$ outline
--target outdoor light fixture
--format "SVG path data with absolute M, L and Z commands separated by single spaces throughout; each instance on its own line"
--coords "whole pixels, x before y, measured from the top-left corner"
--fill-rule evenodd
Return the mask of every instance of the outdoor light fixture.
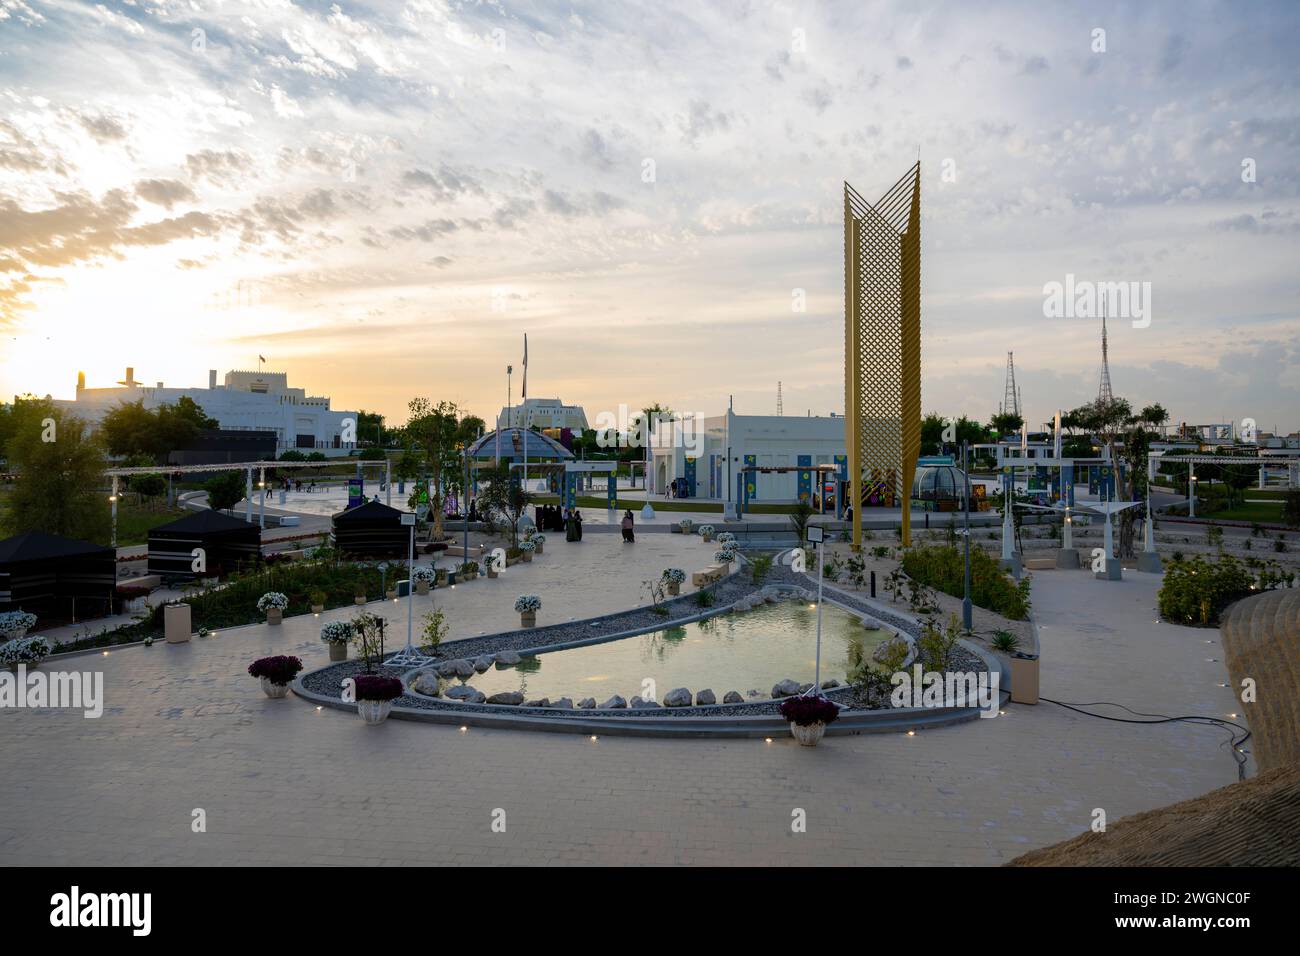
M 116 495 L 110 495 L 108 499 L 111 502 L 116 502 L 118 499 Z
M 773 738 L 769 737 L 765 738 L 765 744 L 770 744 L 773 742 Z
M 911 737 L 915 736 L 915 732 L 914 730 L 910 730 L 906 732 L 907 736 Z
M 467 732 L 468 728 L 467 726 L 461 726 L 459 729 L 461 733 L 463 733 Z
M 594 742 L 598 740 L 598 738 L 595 734 L 590 737 L 590 740 Z

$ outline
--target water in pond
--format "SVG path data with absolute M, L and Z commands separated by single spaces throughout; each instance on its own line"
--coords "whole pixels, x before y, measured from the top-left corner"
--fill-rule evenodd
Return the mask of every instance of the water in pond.
M 617 693 L 627 699 L 643 693 L 643 681 L 653 679 L 658 700 L 672 688 L 713 689 L 719 702 L 728 689 L 746 695 L 751 688 L 767 695 L 776 682 L 790 677 L 802 684 L 813 681 L 816 638 L 816 610 L 806 602 L 790 601 L 604 643 L 544 653 L 512 666 L 499 665 L 467 682 L 487 695 L 505 691 L 522 691 L 526 698 L 593 697 L 599 702 Z M 889 636 L 889 632 L 864 627 L 859 617 L 829 603 L 823 607 L 821 680 L 835 678 L 844 683 L 848 670 Z

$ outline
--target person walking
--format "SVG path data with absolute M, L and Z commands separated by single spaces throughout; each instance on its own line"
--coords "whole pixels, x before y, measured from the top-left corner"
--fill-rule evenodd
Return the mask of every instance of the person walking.
M 582 518 L 580 510 L 574 508 L 574 517 L 576 529 L 576 540 L 581 543 L 582 539 Z
M 621 521 L 622 535 L 624 542 L 634 542 L 634 518 L 630 509 L 625 511 L 625 513 Z
M 579 540 L 577 523 L 575 518 L 576 510 L 572 511 L 566 508 L 565 513 L 564 521 L 566 537 L 566 542 L 574 542 Z

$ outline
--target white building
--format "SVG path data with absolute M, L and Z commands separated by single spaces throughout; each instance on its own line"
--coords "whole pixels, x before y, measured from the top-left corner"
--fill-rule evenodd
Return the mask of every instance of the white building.
M 528 398 L 520 404 L 510 408 L 502 408 L 497 419 L 497 428 L 569 428 L 576 434 L 588 428 L 587 420 L 584 409 L 580 406 L 563 404 L 558 398 Z
M 792 469 L 786 473 L 750 474 L 749 501 L 765 503 L 792 503 L 801 495 L 799 466 L 840 465 L 846 462 L 845 418 L 839 416 L 815 417 L 738 415 L 730 408 L 724 415 L 697 419 L 685 418 L 660 424 L 651 443 L 650 483 L 652 491 L 662 495 L 674 479 L 685 479 L 693 497 L 736 501 L 739 475 L 746 466 Z M 805 490 L 810 493 L 816 490 L 816 478 L 804 471 Z
M 307 395 L 304 389 L 288 387 L 286 372 L 231 371 L 226 373 L 223 384 L 217 384 L 217 370 L 209 370 L 208 388 L 168 388 L 160 381 L 152 388 L 134 380 L 132 368 L 127 368 L 125 380 L 110 388 L 86 388 L 83 373 L 79 373 L 75 400 L 55 400 L 56 404 L 94 425 L 110 410 L 124 402 L 142 401 L 147 409 L 174 404 L 187 395 L 224 429 L 270 431 L 276 434 L 277 456 L 287 450 L 318 451 L 330 456 L 346 456 L 356 445 L 356 411 L 332 411 L 330 397 Z

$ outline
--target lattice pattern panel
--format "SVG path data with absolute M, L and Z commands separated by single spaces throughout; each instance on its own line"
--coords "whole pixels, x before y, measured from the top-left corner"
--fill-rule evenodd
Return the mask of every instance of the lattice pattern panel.
M 895 497 L 903 503 L 903 539 L 910 544 L 909 498 L 920 442 L 920 312 L 919 308 L 920 170 L 919 162 L 872 206 L 845 183 L 845 383 L 847 447 L 850 463 L 850 500 L 854 502 L 853 545 L 860 548 L 862 491 L 869 475 L 892 474 L 896 480 Z

